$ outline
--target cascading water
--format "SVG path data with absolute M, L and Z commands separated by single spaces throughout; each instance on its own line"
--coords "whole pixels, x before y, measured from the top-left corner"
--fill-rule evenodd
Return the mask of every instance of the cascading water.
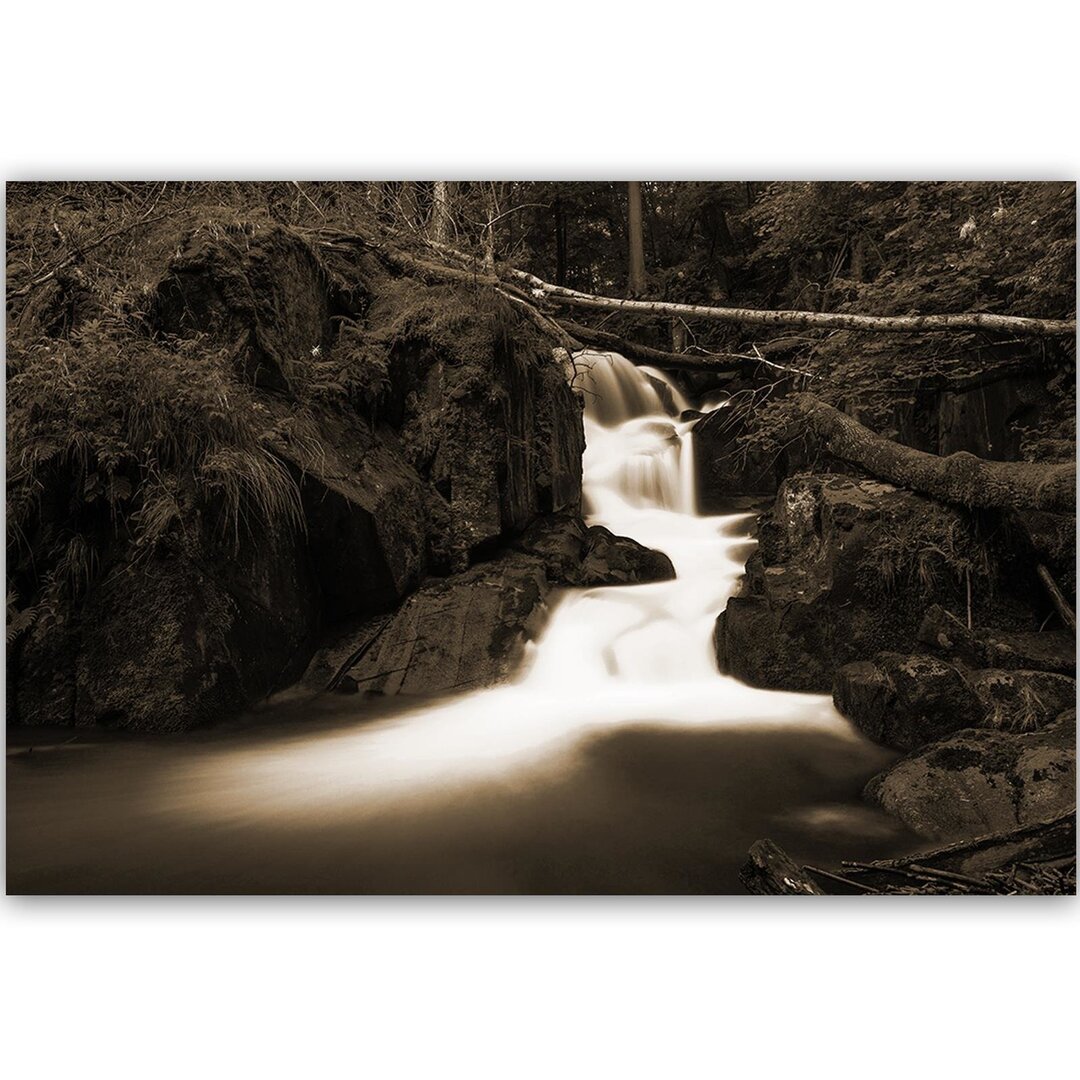
M 767 834 L 823 864 L 856 851 L 867 858 L 897 850 L 897 826 L 857 801 L 859 786 L 891 757 L 856 734 L 824 697 L 757 690 L 717 673 L 712 628 L 743 570 L 747 515 L 704 517 L 695 512 L 692 434 L 680 415 L 688 404 L 668 378 L 614 354 L 579 356 L 585 399 L 584 495 L 588 519 L 668 554 L 678 576 L 669 582 L 565 591 L 514 683 L 432 704 L 364 703 L 338 697 L 278 703 L 279 723 L 258 722 L 183 740 L 85 746 L 82 754 L 34 755 L 45 764 L 28 787 L 8 770 L 8 864 L 23 867 L 16 891 L 347 892 L 738 892 L 737 871 L 751 842 Z

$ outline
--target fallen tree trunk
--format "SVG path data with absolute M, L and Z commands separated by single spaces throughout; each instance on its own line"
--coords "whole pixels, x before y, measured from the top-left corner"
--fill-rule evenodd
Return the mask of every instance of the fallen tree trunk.
M 800 393 L 788 399 L 796 414 L 832 455 L 862 468 L 874 476 L 898 486 L 970 508 L 1007 509 L 1030 509 L 1054 512 L 1076 512 L 1076 464 L 1050 464 L 990 461 L 962 451 L 945 457 L 909 448 L 875 433 L 810 393 Z
M 747 860 L 740 871 L 740 879 L 749 892 L 759 895 L 824 895 L 823 891 L 803 869 L 791 859 L 785 851 L 768 838 L 754 843 L 750 849 Z
M 525 271 L 503 266 L 496 272 L 528 286 L 537 295 L 557 305 L 609 311 L 620 311 L 634 315 L 689 317 L 740 324 L 903 333 L 974 331 L 992 331 L 1038 336 L 1071 336 L 1076 334 L 1076 319 L 1046 319 L 985 313 L 972 313 L 884 316 L 787 310 L 766 310 L 743 308 L 727 308 L 660 301 L 634 300 L 600 296 L 553 284 Z M 430 244 L 441 254 L 464 265 L 476 264 L 477 260 L 468 254 L 442 244 Z
M 617 311 L 642 316 L 669 316 L 703 319 L 741 324 L 899 333 L 918 333 L 952 331 L 994 331 L 1039 336 L 1071 336 L 1076 334 L 1076 320 L 1043 319 L 982 313 L 883 316 L 786 310 L 765 310 L 742 308 L 724 308 L 659 301 L 632 300 L 592 295 L 550 284 L 522 271 L 511 271 L 512 275 L 555 304 L 596 310 Z
M 746 370 L 756 367 L 759 362 L 755 357 L 729 354 L 697 354 L 669 352 L 638 344 L 606 331 L 598 330 L 565 320 L 558 320 L 558 324 L 575 339 L 591 347 L 614 351 L 637 363 L 647 364 L 670 369 L 699 372 L 720 372 Z

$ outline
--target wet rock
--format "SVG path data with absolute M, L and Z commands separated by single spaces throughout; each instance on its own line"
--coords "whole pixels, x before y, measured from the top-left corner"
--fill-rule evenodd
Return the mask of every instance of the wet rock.
M 1022 735 L 990 730 L 966 730 L 909 755 L 869 782 L 865 795 L 891 813 L 917 834 L 937 841 L 969 838 L 1051 818 L 1075 805 L 1075 712 L 1067 712 L 1046 730 Z
M 957 608 L 965 602 L 962 579 L 944 562 L 940 552 L 949 545 L 961 547 L 971 539 L 970 525 L 962 512 L 884 483 L 833 475 L 799 475 L 785 480 L 769 513 L 761 519 L 758 550 L 748 562 L 742 586 L 718 621 L 716 632 L 717 653 L 723 669 L 756 686 L 829 693 L 834 672 L 843 665 L 885 651 L 909 651 L 928 604 Z M 993 590 L 996 614 L 1009 615 L 1007 589 Z
M 563 516 L 539 519 L 514 545 L 515 549 L 540 558 L 552 583 L 575 587 L 639 584 L 674 579 L 675 573 L 671 560 L 663 553 L 649 548 L 628 537 L 617 536 L 603 526 L 585 527 L 579 519 Z
M 1015 632 L 981 629 L 969 630 L 961 620 L 938 605 L 931 605 L 919 627 L 918 640 L 945 655 L 977 668 L 1023 669 L 1071 674 L 1075 673 L 1075 638 L 1067 631 Z
M 525 642 L 538 631 L 545 613 L 544 602 L 550 588 L 540 559 L 516 552 L 420 588 L 395 613 L 378 620 L 370 620 L 315 657 L 303 682 L 314 688 L 336 688 L 348 677 L 360 692 L 388 694 L 432 694 L 473 689 L 501 682 L 516 669 L 522 659 Z
M 581 585 L 583 563 L 588 543 L 589 532 L 580 518 L 567 515 L 556 515 L 539 518 L 512 545 L 514 549 L 540 559 L 550 580 L 554 583 L 567 586 Z
M 584 559 L 578 583 L 587 587 L 612 584 L 635 584 L 669 580 L 676 577 L 671 560 L 663 553 L 646 547 L 631 538 L 616 536 L 603 526 L 593 526 L 588 529 Z
M 899 749 L 913 749 L 951 733 L 980 722 L 985 710 L 982 701 L 957 668 L 931 656 L 882 653 L 870 661 L 855 662 L 841 667 L 836 674 L 833 690 L 834 703 L 839 711 L 876 742 Z

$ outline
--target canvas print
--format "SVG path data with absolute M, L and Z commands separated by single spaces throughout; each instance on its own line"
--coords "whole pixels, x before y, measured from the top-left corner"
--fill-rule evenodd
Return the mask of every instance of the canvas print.
M 420 181 L 173 182 L 135 181 L 7 184 L 7 890 L 20 894 L 423 894 L 1010 895 L 1075 893 L 1075 186 L 1072 182 Z

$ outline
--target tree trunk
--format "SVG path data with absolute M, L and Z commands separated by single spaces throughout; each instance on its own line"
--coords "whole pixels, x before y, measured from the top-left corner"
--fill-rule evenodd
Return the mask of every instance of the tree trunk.
M 641 183 L 632 181 L 628 183 L 628 220 L 629 254 L 628 292 L 632 296 L 641 296 L 645 294 L 646 288 L 643 236 L 643 211 Z
M 563 330 L 581 343 L 598 349 L 617 352 L 634 362 L 676 370 L 718 373 L 740 371 L 749 372 L 758 366 L 756 358 L 722 354 L 680 353 L 668 352 L 633 342 L 611 333 L 568 321 L 562 320 L 558 324 Z
M 962 451 L 945 457 L 915 450 L 873 433 L 862 424 L 808 393 L 800 393 L 789 399 L 802 420 L 832 454 L 892 484 L 971 508 L 1031 509 L 1055 512 L 1076 512 L 1076 464 L 1048 464 L 988 461 Z
M 1039 336 L 1076 335 L 1076 320 L 1057 320 L 977 313 L 927 315 L 877 316 L 785 310 L 767 310 L 736 308 L 723 308 L 656 301 L 645 301 L 597 296 L 555 286 L 519 271 L 513 273 L 531 279 L 532 286 L 541 290 L 550 302 L 560 305 L 646 316 L 679 316 L 740 324 L 901 333 L 956 331 L 996 331 Z
M 434 181 L 433 202 L 431 225 L 431 236 L 438 243 L 447 244 L 451 237 L 451 183 L 446 181 Z
M 556 284 L 561 287 L 566 285 L 567 275 L 567 241 L 565 209 L 560 195 L 555 197 L 554 204 L 556 256 Z
M 824 895 L 823 891 L 804 870 L 791 859 L 786 852 L 771 840 L 766 839 L 755 842 L 750 849 L 747 861 L 740 870 L 740 879 L 750 893 L 758 895 Z

